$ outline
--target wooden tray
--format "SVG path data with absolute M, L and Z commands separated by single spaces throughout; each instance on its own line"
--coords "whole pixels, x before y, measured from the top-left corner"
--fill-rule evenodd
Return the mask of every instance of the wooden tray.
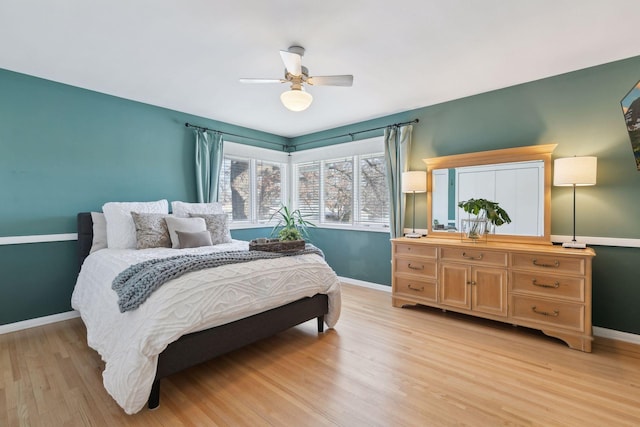
M 249 246 L 249 250 L 259 251 L 276 252 L 289 252 L 303 250 L 305 247 L 305 240 L 282 241 L 278 239 L 266 239 L 266 242 L 259 242 L 255 240 L 250 241 Z

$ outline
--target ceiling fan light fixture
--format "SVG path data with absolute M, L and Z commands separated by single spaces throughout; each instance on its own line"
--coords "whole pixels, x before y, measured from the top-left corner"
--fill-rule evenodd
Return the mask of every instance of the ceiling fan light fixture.
M 311 104 L 313 100 L 312 95 L 304 90 L 304 88 L 296 89 L 298 88 L 293 88 L 290 90 L 282 93 L 280 97 L 282 104 L 288 109 L 295 112 L 303 111 L 307 109 Z

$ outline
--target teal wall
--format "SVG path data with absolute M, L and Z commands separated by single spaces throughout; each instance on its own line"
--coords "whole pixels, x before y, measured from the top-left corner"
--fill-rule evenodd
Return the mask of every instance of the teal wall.
M 637 170 L 619 102 L 640 78 L 640 56 L 630 59 L 419 109 L 293 139 L 292 144 L 304 149 L 321 143 L 307 144 L 307 142 L 393 123 L 420 119 L 414 126 L 410 170 L 426 170 L 423 158 L 519 146 L 558 143 L 553 158 L 586 155 L 598 156 L 597 186 L 579 188 L 577 194 L 577 235 L 640 239 L 640 174 Z M 594 262 L 593 283 L 593 325 L 631 333 L 640 334 L 640 283 L 637 266 L 640 261 L 640 248 L 594 247 L 598 254 Z M 552 188 L 552 235 L 572 235 L 572 190 L 566 187 Z M 389 263 L 389 253 L 376 257 L 370 255 L 360 271 L 350 277 L 364 279 L 367 271 Z M 373 233 L 349 234 L 349 245 L 370 248 L 377 244 L 379 237 Z M 426 193 L 416 196 L 416 228 L 426 228 Z M 327 139 L 326 146 L 349 139 Z M 412 224 L 409 210 L 405 224 Z M 370 135 L 357 135 L 361 139 Z
M 586 213 L 577 217 L 577 233 L 581 235 L 629 238 L 640 238 L 640 227 L 634 219 L 640 217 L 640 174 L 637 170 L 621 109 L 620 101 L 640 78 L 640 56 L 625 60 L 427 107 L 291 139 L 291 144 L 302 149 L 318 146 L 322 143 L 307 144 L 326 137 L 325 145 L 349 141 L 349 137 L 332 139 L 332 137 L 388 124 L 419 119 L 419 123 L 414 125 L 410 165 L 410 170 L 425 170 L 424 158 L 520 146 L 557 143 L 553 158 L 586 155 L 598 156 L 598 181 L 597 186 L 578 188 L 577 208 Z M 572 234 L 572 193 L 569 187 L 552 188 L 552 234 Z M 426 194 L 417 194 L 415 211 L 424 213 L 416 216 L 416 228 L 426 228 Z M 355 139 L 364 139 L 371 134 L 358 134 Z
M 231 234 L 233 239 L 249 241 L 257 238 L 266 237 L 270 237 L 272 229 L 272 227 L 260 227 L 262 228 L 257 228 L 239 229 L 231 230 Z
M 185 121 L 305 149 L 347 141 L 351 138 L 323 139 L 417 118 L 421 121 L 414 126 L 411 169 L 425 169 L 423 158 L 468 152 L 547 143 L 559 144 L 553 156 L 598 155 L 598 185 L 578 189 L 577 235 L 640 239 L 640 173 L 636 169 L 619 102 L 640 77 L 640 56 L 630 59 L 432 106 L 300 137 L 291 140 L 26 76 L 0 70 L 0 198 L 5 203 L 0 210 L 0 236 L 66 233 L 75 231 L 75 212 L 96 209 L 108 200 L 194 200 L 191 133 L 183 127 Z M 74 242 L 0 246 L 0 266 L 4 277 L 0 285 L 0 324 L 67 311 L 76 271 Z M 594 262 L 593 285 L 593 318 L 596 326 L 640 334 L 640 290 L 636 265 L 640 259 L 639 248 L 595 247 L 598 254 Z M 389 285 L 391 280 L 389 237 L 384 233 L 319 229 L 313 231 L 314 243 L 325 251 L 328 262 L 340 276 Z M 552 234 L 571 235 L 571 189 L 552 188 Z M 426 195 L 416 195 L 416 228 L 426 228 Z M 233 230 L 233 237 L 247 240 L 265 235 L 271 229 Z M 382 134 L 376 131 L 356 135 L 360 139 Z
M 312 229 L 311 234 L 311 239 L 314 245 L 323 250 L 326 260 L 339 276 L 351 278 L 384 285 L 391 285 L 391 265 L 390 261 L 391 247 L 389 233 L 329 229 Z
M 339 276 L 385 285 L 391 285 L 391 266 L 390 259 L 391 247 L 390 238 L 388 233 L 322 228 L 309 228 L 310 242 L 322 250 L 328 263 Z M 232 229 L 232 238 L 242 240 L 250 240 L 260 237 L 267 237 L 271 235 L 272 228 Z
M 74 286 L 78 269 L 76 258 L 76 241 L 12 245 L 0 245 L 0 325 L 33 318 L 64 312 L 71 310 L 70 299 Z
M 287 145 L 288 139 L 281 137 L 73 87 L 0 69 L 0 226 L 0 237 L 26 235 L 72 233 L 76 231 L 76 212 L 98 210 L 107 201 L 155 200 L 159 199 L 195 201 L 194 154 L 192 131 L 184 126 L 186 122 Z M 0 325 L 71 310 L 70 299 L 76 276 L 75 242 L 58 242 L 12 245 L 0 245 Z M 242 142 L 269 148 L 278 146 L 235 138 Z

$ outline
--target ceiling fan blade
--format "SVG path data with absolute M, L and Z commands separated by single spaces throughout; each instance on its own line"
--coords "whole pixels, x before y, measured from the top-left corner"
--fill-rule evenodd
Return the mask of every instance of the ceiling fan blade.
M 295 76 L 300 76 L 302 73 L 301 59 L 301 55 L 292 52 L 280 50 L 280 54 L 283 62 L 287 71 L 291 74 Z
M 259 83 L 284 83 L 287 81 L 283 79 L 276 79 L 256 78 L 241 78 L 242 79 L 239 79 L 240 83 L 248 83 L 252 84 Z
M 322 85 L 333 86 L 352 86 L 353 82 L 353 75 L 337 75 L 335 76 L 318 76 L 310 77 L 306 80 L 308 84 L 318 86 Z

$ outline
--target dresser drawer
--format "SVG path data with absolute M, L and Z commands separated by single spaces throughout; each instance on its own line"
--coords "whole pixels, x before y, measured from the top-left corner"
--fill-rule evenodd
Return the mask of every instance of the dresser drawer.
M 581 277 L 574 277 L 558 276 L 525 272 L 513 272 L 511 279 L 511 291 L 521 293 L 533 294 L 548 297 L 584 302 L 585 286 L 585 279 Z
M 467 264 L 487 265 L 507 267 L 508 254 L 506 252 L 492 251 L 488 251 L 482 248 L 457 248 L 443 247 L 441 249 L 440 256 L 441 260 L 446 261 L 463 262 Z
M 586 268 L 586 261 L 584 257 L 571 257 L 540 254 L 516 253 L 512 255 L 512 268 L 516 269 L 526 269 L 532 271 L 543 271 L 549 273 L 560 273 L 584 275 Z
M 416 280 L 403 277 L 395 277 L 395 285 L 394 294 L 401 294 L 410 297 L 420 298 L 432 302 L 437 302 L 437 294 L 435 282 Z
M 395 263 L 395 273 L 404 273 L 417 274 L 427 278 L 436 278 L 436 262 L 434 261 L 416 259 L 400 258 L 396 257 L 394 261 Z
M 585 310 L 583 305 L 566 302 L 562 302 L 517 295 L 512 295 L 510 309 L 512 318 L 516 319 L 525 320 L 529 325 L 532 321 L 540 325 L 547 325 L 580 331 L 584 331 L 584 326 Z
M 395 253 L 398 255 L 406 255 L 421 256 L 433 258 L 436 258 L 437 252 L 437 248 L 435 247 L 428 246 L 416 244 L 417 245 L 403 244 L 395 244 Z

